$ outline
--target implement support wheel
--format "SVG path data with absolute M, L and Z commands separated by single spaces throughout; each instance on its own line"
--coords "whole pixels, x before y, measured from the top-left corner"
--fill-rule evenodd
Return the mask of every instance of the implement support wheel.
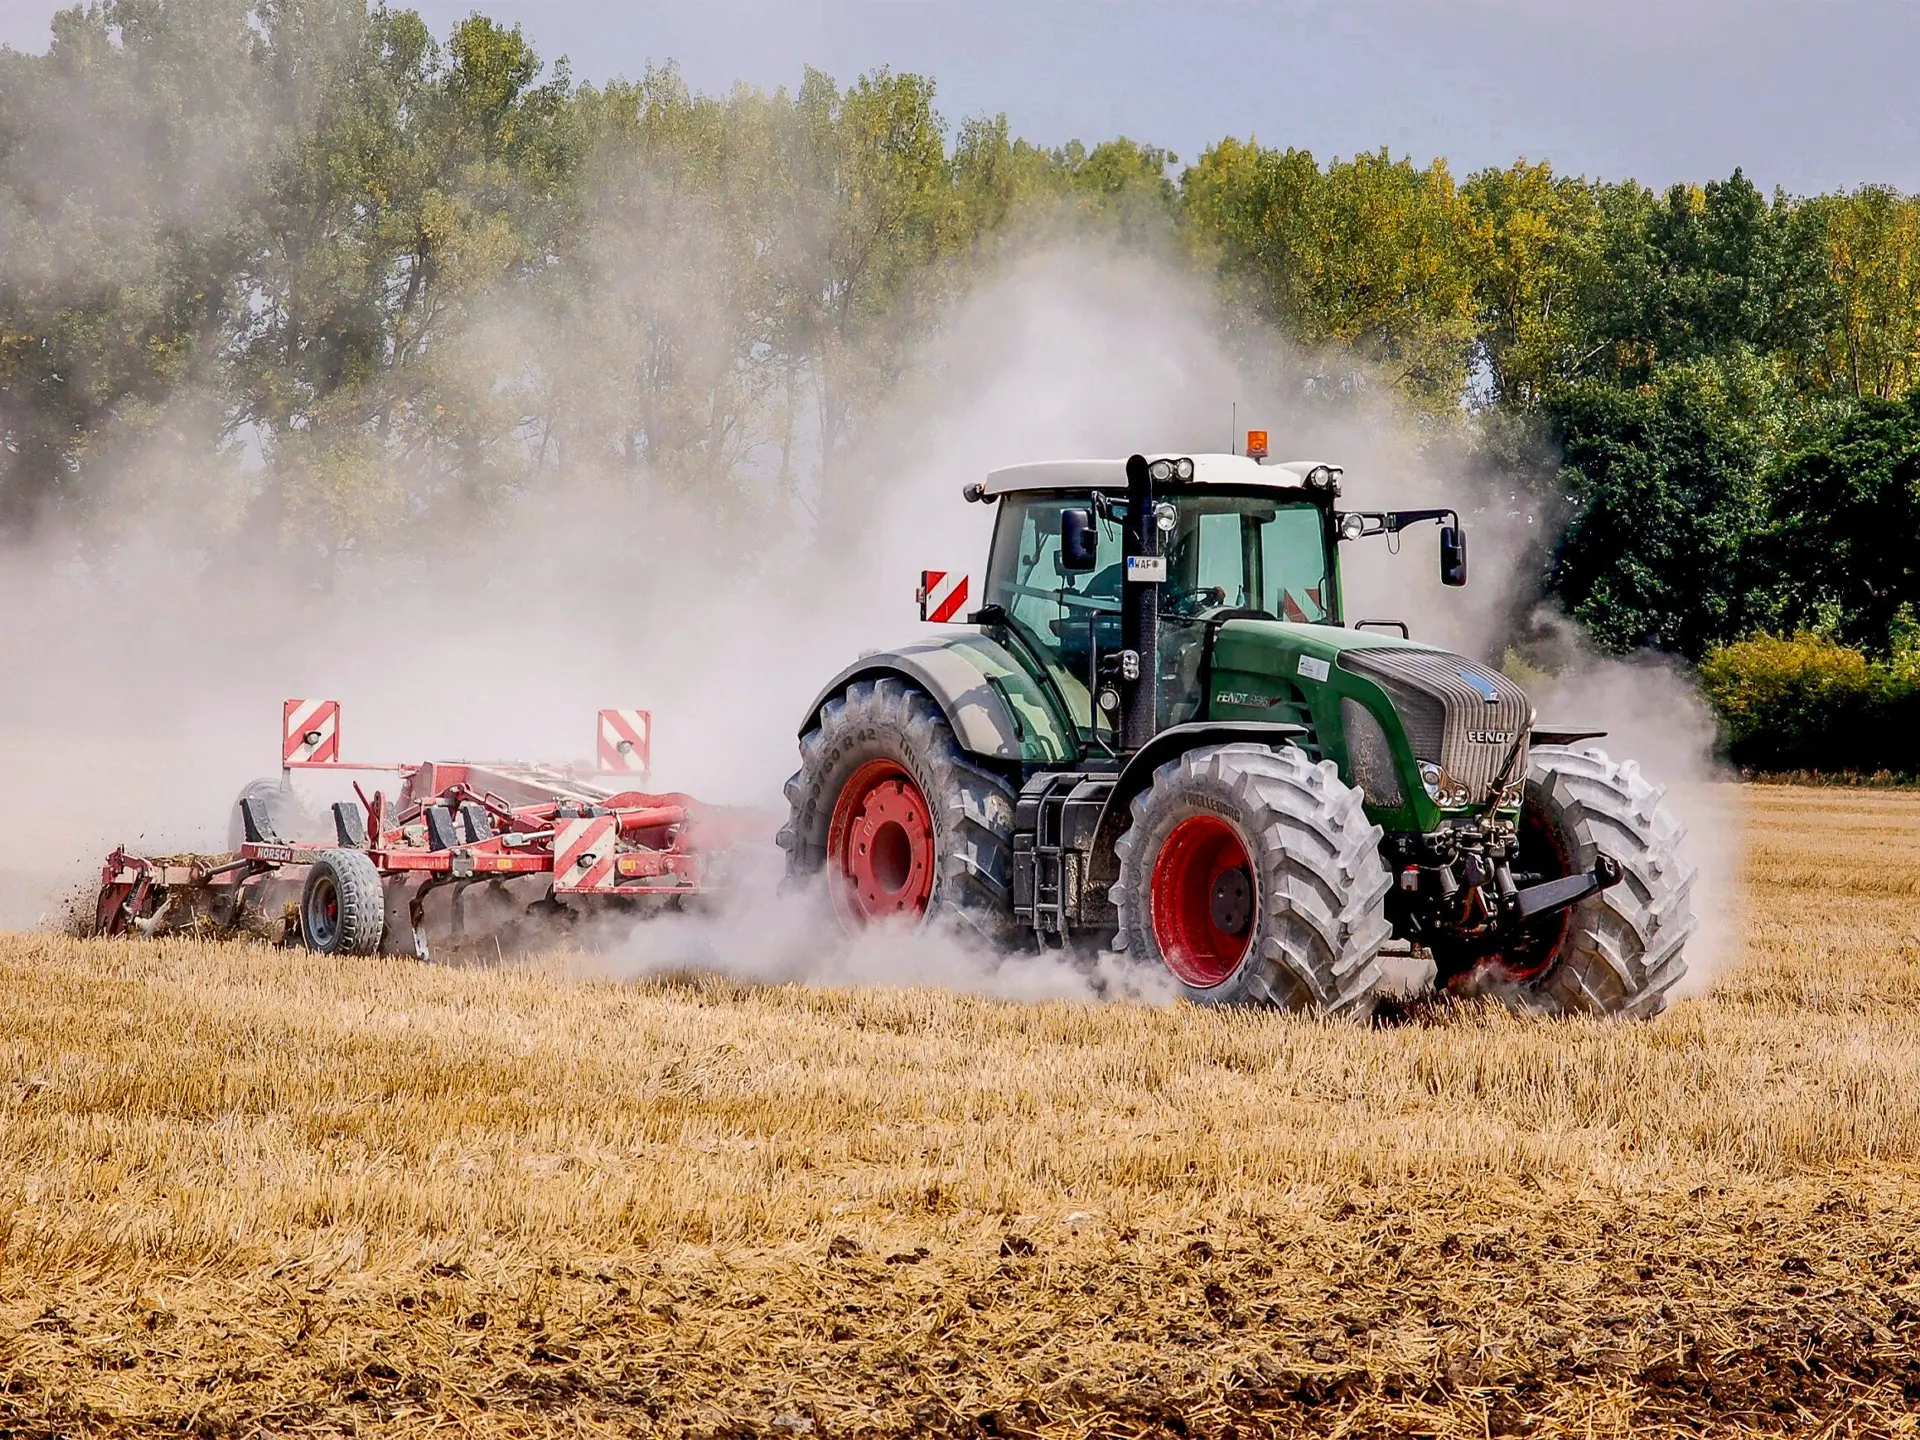
M 379 872 L 367 855 L 356 850 L 336 849 L 323 853 L 311 867 L 303 890 L 300 913 L 302 939 L 308 948 L 321 953 L 343 955 L 371 955 L 379 952 L 385 929 L 384 890 Z

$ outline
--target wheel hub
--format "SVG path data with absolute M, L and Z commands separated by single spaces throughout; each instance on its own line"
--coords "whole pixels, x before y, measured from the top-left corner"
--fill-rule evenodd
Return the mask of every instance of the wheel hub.
M 1223 984 L 1238 969 L 1250 949 L 1257 896 L 1247 849 L 1235 828 L 1218 816 L 1198 815 L 1179 822 L 1161 846 L 1150 877 L 1149 914 L 1153 933 L 1165 963 L 1183 982 L 1201 989 Z
M 918 786 L 900 764 L 880 759 L 861 766 L 841 790 L 828 831 L 829 885 L 837 912 L 851 927 L 896 917 L 916 918 L 925 913 L 934 881 L 934 834 L 931 812 Z
M 1234 868 L 1223 873 L 1215 881 L 1211 897 L 1210 914 L 1214 925 L 1227 935 L 1243 936 L 1250 925 L 1252 916 L 1252 889 L 1250 876 L 1245 868 Z
M 322 876 L 314 886 L 309 902 L 307 917 L 308 940 L 316 948 L 323 949 L 330 945 L 339 929 L 339 897 L 337 888 L 328 877 Z

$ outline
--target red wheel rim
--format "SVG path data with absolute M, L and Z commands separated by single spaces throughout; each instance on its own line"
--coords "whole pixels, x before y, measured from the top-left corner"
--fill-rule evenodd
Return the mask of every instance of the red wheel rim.
M 934 833 L 930 810 L 918 786 L 899 763 L 877 759 L 862 765 L 842 788 L 831 819 L 828 838 L 829 886 L 837 913 L 851 928 L 889 918 L 917 918 L 926 912 L 934 880 Z
M 1199 989 L 1222 984 L 1237 970 L 1247 954 L 1255 931 L 1252 870 L 1246 846 L 1233 826 L 1213 815 L 1196 815 L 1179 823 L 1165 841 L 1153 865 L 1148 915 L 1163 960 L 1180 980 Z

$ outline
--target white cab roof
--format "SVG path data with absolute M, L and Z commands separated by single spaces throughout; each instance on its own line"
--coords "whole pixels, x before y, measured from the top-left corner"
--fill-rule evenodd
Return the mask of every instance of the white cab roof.
M 1034 462 L 991 470 L 982 488 L 987 496 L 1034 490 L 1125 490 L 1125 458 Z M 1194 478 L 1185 484 L 1232 486 L 1257 486 L 1290 489 L 1302 487 L 1307 473 L 1326 462 L 1307 460 L 1261 464 L 1246 456 L 1215 454 L 1192 455 Z M 1328 464 L 1337 476 L 1343 467 Z M 1152 455 L 1150 459 L 1181 457 Z

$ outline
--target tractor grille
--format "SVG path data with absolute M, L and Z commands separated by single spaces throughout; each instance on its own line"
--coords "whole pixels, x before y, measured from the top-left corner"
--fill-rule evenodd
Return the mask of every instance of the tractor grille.
M 1469 804 L 1485 803 L 1518 734 L 1530 728 L 1531 709 L 1525 693 L 1505 676 L 1446 652 L 1384 647 L 1342 652 L 1338 662 L 1342 668 L 1380 685 L 1388 694 L 1407 731 L 1416 759 L 1436 762 L 1469 793 Z M 1524 741 L 1511 774 L 1524 775 L 1527 757 Z

